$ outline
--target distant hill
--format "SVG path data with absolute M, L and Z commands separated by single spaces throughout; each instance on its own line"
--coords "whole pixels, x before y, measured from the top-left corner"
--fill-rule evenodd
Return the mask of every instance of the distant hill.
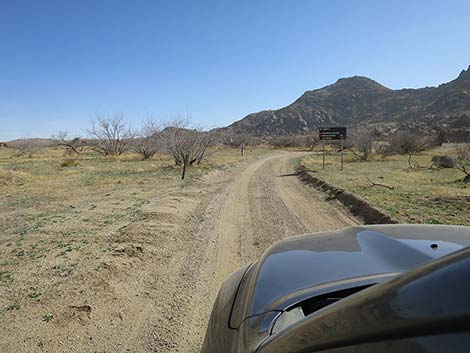
M 20 139 L 12 140 L 5 143 L 9 146 L 8 147 L 14 148 L 22 144 L 27 141 L 29 144 L 40 147 L 50 147 L 55 145 L 54 141 L 52 139 L 48 138 L 27 138 L 23 139 Z
M 388 129 L 392 129 L 417 126 L 423 128 L 443 128 L 470 131 L 470 66 L 468 70 L 463 70 L 455 80 L 437 87 L 429 87 L 418 89 L 408 89 L 392 90 L 366 77 L 357 76 L 339 79 L 336 83 L 317 90 L 307 91 L 293 103 L 279 110 L 269 110 L 251 114 L 221 130 L 228 132 L 264 136 L 302 134 L 316 131 L 319 126 L 344 126 L 357 127 L 362 125 L 375 126 Z

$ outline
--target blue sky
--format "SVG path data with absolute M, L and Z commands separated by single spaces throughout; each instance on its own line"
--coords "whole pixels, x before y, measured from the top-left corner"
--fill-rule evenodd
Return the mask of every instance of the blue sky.
M 0 140 L 28 137 L 47 137 L 61 130 L 83 134 L 95 116 L 122 112 L 135 127 L 150 116 L 165 119 L 189 113 L 194 122 L 207 127 L 224 126 L 253 112 L 285 106 L 306 91 L 335 82 L 338 78 L 356 75 L 368 76 L 391 88 L 432 86 L 451 80 L 470 65 L 470 1 L 407 0 L 403 1 L 229 0 L 168 1 L 74 0 L 40 1 L 0 0 Z

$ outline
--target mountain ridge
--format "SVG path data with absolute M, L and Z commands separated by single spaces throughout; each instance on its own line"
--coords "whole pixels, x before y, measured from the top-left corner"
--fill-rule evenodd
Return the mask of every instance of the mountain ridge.
M 453 80 L 434 87 L 394 89 L 389 88 L 370 78 L 363 76 L 355 76 L 339 79 L 334 83 L 318 89 L 306 91 L 292 103 L 282 108 L 275 110 L 265 110 L 250 114 L 222 129 L 229 132 L 259 136 L 304 134 L 317 130 L 319 126 L 330 125 L 342 125 L 354 127 L 365 125 L 386 125 L 392 128 L 404 128 L 408 126 L 426 125 L 431 128 L 470 128 L 470 65 L 467 70 L 462 70 L 457 78 Z

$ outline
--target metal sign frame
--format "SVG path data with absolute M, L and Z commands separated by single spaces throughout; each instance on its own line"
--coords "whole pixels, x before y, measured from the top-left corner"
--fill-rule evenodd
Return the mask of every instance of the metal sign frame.
M 347 128 L 345 127 L 320 127 L 319 130 L 319 139 L 322 140 L 345 140 L 347 137 Z
M 322 168 L 325 169 L 325 141 L 341 140 L 341 148 L 340 152 L 341 160 L 341 164 L 340 171 L 343 171 L 344 167 L 344 141 L 347 137 L 347 127 L 319 127 L 319 138 L 322 142 L 323 148 L 323 159 Z

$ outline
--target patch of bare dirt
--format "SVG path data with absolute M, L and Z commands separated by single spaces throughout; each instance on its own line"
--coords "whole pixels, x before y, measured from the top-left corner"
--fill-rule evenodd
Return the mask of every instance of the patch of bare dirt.
M 256 259 L 275 241 L 296 234 L 334 229 L 358 223 L 354 218 L 335 204 L 326 201 L 321 193 L 305 186 L 293 175 L 292 161 L 298 155 L 278 152 L 244 162 L 226 172 L 212 172 L 189 184 L 173 185 L 141 205 L 138 213 L 130 219 L 116 218 L 112 224 L 97 233 L 99 244 L 68 252 L 68 256 L 48 257 L 42 263 L 42 270 L 26 267 L 16 274 L 14 280 L 9 279 L 7 274 L 1 274 L 0 303 L 2 308 L 17 301 L 22 303 L 19 309 L 13 306 L 0 314 L 0 351 L 5 352 L 199 352 L 207 321 L 218 289 L 225 278 L 239 267 Z M 35 277 L 44 271 L 49 272 L 49 277 Z M 73 244 L 62 244 L 66 253 L 69 246 L 75 249 Z M 75 205 L 87 210 L 90 205 Z M 47 283 L 38 283 L 37 279 L 47 280 Z M 28 299 L 20 298 L 14 293 L 19 293 Z M 22 287 L 13 289 L 12 283 Z

